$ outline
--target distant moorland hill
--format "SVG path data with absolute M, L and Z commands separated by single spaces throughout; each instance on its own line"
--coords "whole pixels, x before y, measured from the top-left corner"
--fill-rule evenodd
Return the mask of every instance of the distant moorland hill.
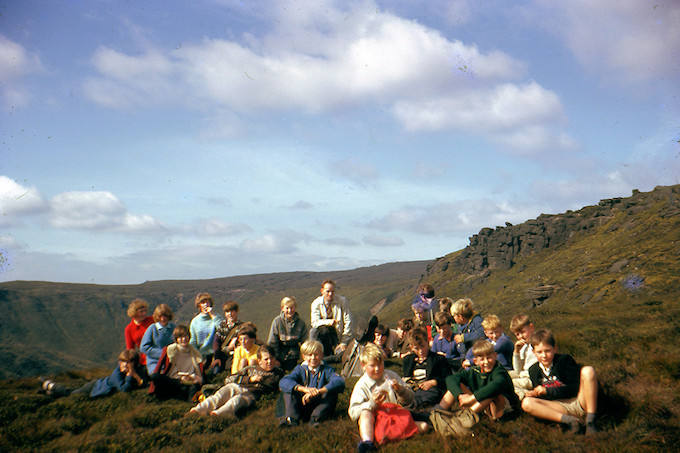
M 127 320 L 124 309 L 133 297 L 144 297 L 152 306 L 165 301 L 177 311 L 179 320 L 187 321 L 195 314 L 192 299 L 198 291 L 210 291 L 219 303 L 232 298 L 242 306 L 242 318 L 253 320 L 260 328 L 260 338 L 265 336 L 282 295 L 294 295 L 300 303 L 300 314 L 308 320 L 310 301 L 318 294 L 320 281 L 329 276 L 339 281 L 339 292 L 348 296 L 355 314 L 364 319 L 371 309 L 390 326 L 403 316 L 410 316 L 409 305 L 418 283 L 427 281 L 435 287 L 437 297 L 471 297 L 481 315 L 498 314 L 507 328 L 513 314 L 528 313 L 537 327 L 550 327 L 556 334 L 559 351 L 570 353 L 581 363 L 595 366 L 601 385 L 598 422 L 603 432 L 592 438 L 575 437 L 525 416 L 507 423 L 483 422 L 476 430 L 478 436 L 451 442 L 431 434 L 383 449 L 387 451 L 456 450 L 510 451 L 677 451 L 680 447 L 680 350 L 676 347 L 680 329 L 680 185 L 645 192 L 633 191 L 632 197 L 601 200 L 599 204 L 556 215 L 543 215 L 522 224 L 481 229 L 466 248 L 429 262 L 396 263 L 342 272 L 318 273 L 295 272 L 197 281 L 165 281 L 126 286 L 77 285 L 34 282 L 0 283 L 0 328 L 4 341 L 1 350 L 0 377 L 26 376 L 66 369 L 99 367 L 99 371 L 61 373 L 60 378 L 83 382 L 94 374 L 105 375 L 123 345 L 122 333 Z M 65 399 L 53 403 L 35 392 L 34 379 L 9 379 L 0 384 L 0 433 L 0 448 L 123 451 L 138 449 L 155 451 L 170 447 L 181 450 L 284 451 L 348 451 L 356 447 L 356 426 L 346 416 L 349 391 L 339 400 L 338 419 L 321 431 L 303 427 L 284 432 L 273 427 L 273 400 L 265 400 L 244 420 L 182 417 L 188 408 L 186 403 L 156 404 L 141 392 L 131 396 L 117 395 L 102 403 Z

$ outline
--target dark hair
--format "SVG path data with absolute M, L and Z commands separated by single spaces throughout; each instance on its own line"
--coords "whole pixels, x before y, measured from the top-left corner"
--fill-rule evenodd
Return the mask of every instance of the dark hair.
M 433 298 L 435 294 L 435 292 L 434 288 L 431 284 L 427 283 L 422 283 L 424 284 L 419 285 L 418 290 L 420 295 L 424 296 L 427 298 Z
M 210 307 L 214 305 L 212 297 L 209 293 L 198 293 L 195 299 L 195 308 L 199 308 L 201 303 L 208 302 L 210 303 Z
M 409 332 L 413 327 L 413 319 L 409 318 L 403 318 L 397 323 L 397 328 L 399 328 L 403 331 L 405 332 Z
M 416 327 L 410 332 L 409 339 L 409 343 L 411 346 L 428 345 L 429 341 L 427 331 L 424 327 Z
M 381 335 L 384 335 L 388 333 L 389 333 L 389 328 L 387 327 L 383 324 L 378 324 L 373 332 L 378 333 Z
M 231 300 L 226 302 L 223 305 L 223 311 L 237 311 L 240 309 L 239 308 L 238 304 L 234 301 Z
M 132 349 L 126 349 L 119 354 L 118 359 L 120 361 L 132 363 L 134 367 L 135 366 L 138 365 L 139 361 L 139 354 L 136 350 Z
M 238 331 L 238 336 L 245 335 L 251 338 L 255 339 L 256 337 L 256 330 L 251 328 L 250 326 L 245 326 Z
M 262 358 L 262 353 L 264 352 L 269 353 L 270 357 L 275 358 L 275 353 L 273 348 L 267 344 L 262 344 L 258 350 L 257 354 L 257 358 L 260 359 Z
M 439 311 L 434 316 L 434 320 L 437 327 L 441 327 L 445 325 L 449 325 L 449 326 L 453 323 L 453 319 L 451 315 L 450 314 L 445 312 Z
M 330 284 L 334 286 L 335 287 L 337 286 L 335 282 L 334 281 L 330 279 L 325 279 L 322 284 L 322 289 L 326 284 Z
M 530 344 L 535 347 L 542 343 L 550 345 L 554 348 L 556 344 L 554 336 L 552 331 L 548 329 L 538 329 L 532 336 L 530 340 Z
M 173 336 L 175 340 L 182 337 L 189 336 L 190 336 L 190 331 L 188 327 L 184 325 L 177 325 L 173 331 Z

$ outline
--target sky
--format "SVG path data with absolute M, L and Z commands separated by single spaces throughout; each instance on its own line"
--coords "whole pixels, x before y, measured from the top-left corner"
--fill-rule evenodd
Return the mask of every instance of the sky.
M 329 272 L 398 261 L 431 260 L 464 248 L 478 231 L 595 204 L 600 200 L 680 183 L 680 1 L 587 0 L 269 1 L 204 0 L 122 1 L 10 0 L 0 3 L 0 281 L 27 280 L 129 285 L 151 280 L 204 279 L 247 274 L 296 271 Z

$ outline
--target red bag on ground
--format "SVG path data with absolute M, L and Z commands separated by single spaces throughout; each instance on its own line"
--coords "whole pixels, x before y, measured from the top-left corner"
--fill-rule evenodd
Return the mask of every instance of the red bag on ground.
M 416 434 L 418 430 L 412 417 L 410 411 L 397 404 L 391 403 L 385 403 L 374 411 L 375 419 L 375 440 L 378 445 L 382 444 L 386 442 L 410 438 Z

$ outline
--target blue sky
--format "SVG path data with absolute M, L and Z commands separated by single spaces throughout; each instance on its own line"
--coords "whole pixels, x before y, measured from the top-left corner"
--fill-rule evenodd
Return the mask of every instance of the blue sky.
M 664 185 L 680 183 L 680 3 L 673 1 L 346 1 L 42 1 L 6 1 L 0 10 L 0 281 L 31 280 L 116 284 L 166 279 L 194 279 L 285 271 L 331 271 L 396 261 L 429 260 L 463 248 L 481 228 L 526 221 L 544 213 L 553 214 Z

